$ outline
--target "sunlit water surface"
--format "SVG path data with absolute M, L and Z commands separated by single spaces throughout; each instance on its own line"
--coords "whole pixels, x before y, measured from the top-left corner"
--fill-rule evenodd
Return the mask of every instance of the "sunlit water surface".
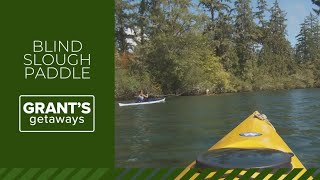
M 270 91 L 259 92 L 241 93 L 208 96 L 176 97 L 168 98 L 165 103 L 124 107 L 119 107 L 116 104 L 115 115 L 115 161 L 117 167 L 184 167 L 194 160 L 198 154 L 204 152 L 256 110 L 266 114 L 281 136 L 306 167 L 320 167 L 320 157 L 318 153 L 320 152 L 320 89 L 298 89 L 296 90 Z

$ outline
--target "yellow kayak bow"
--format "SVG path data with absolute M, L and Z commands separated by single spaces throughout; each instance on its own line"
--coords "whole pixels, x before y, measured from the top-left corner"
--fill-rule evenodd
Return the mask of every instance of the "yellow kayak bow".
M 180 179 L 192 168 L 200 169 L 189 179 L 196 179 L 201 169 L 210 168 L 214 169 L 225 168 L 230 169 L 239 168 L 246 169 L 239 174 L 238 178 L 245 173 L 247 169 L 254 168 L 262 169 L 265 168 L 289 168 L 287 169 L 300 168 L 304 169 L 295 177 L 298 178 L 307 170 L 305 168 L 298 158 L 278 134 L 273 126 L 269 121 L 265 115 L 263 115 L 256 111 L 214 145 L 205 153 L 199 156 L 196 161 L 193 162 L 182 171 L 176 178 L 176 180 Z M 216 172 L 213 171 L 205 178 L 208 179 L 213 176 Z M 253 178 L 259 175 L 258 171 L 251 176 Z M 232 170 L 226 172 L 226 174 L 230 173 Z M 286 176 L 284 175 L 279 179 L 282 179 Z M 267 176 L 271 177 L 272 173 Z

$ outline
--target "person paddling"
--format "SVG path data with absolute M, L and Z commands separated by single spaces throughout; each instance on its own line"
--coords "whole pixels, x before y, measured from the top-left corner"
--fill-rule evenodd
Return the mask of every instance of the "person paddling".
M 138 102 L 140 102 L 147 101 L 148 97 L 148 94 L 145 95 L 143 92 L 143 90 L 140 90 L 140 92 L 138 96 Z

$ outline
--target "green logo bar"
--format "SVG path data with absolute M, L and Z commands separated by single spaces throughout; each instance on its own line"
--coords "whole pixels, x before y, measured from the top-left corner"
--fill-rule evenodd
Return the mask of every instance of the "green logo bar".
M 22 132 L 95 132 L 95 97 L 92 95 L 21 95 L 19 98 L 19 131 Z

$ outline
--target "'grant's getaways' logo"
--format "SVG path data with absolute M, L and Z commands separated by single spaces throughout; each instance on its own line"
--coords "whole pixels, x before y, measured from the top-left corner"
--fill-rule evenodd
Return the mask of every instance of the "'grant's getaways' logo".
M 94 132 L 95 128 L 95 113 L 95 105 L 94 96 L 90 95 L 21 95 L 19 98 L 19 131 L 22 132 Z

